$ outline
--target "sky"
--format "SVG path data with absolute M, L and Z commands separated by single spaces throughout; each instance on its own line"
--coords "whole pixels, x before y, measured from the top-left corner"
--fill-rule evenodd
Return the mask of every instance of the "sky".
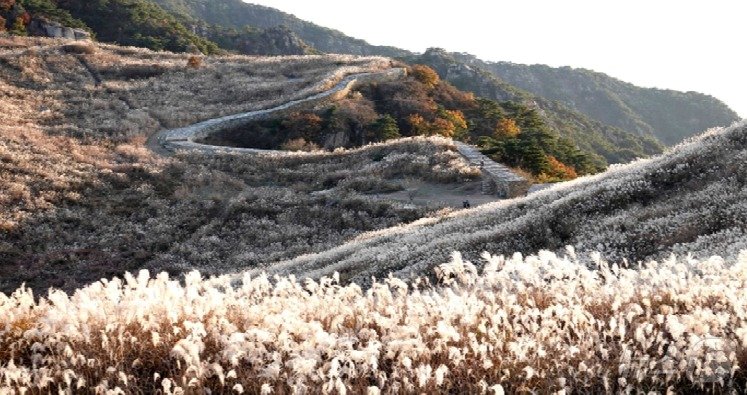
M 247 1 L 276 8 L 301 18 L 377 45 L 390 45 L 421 53 L 429 47 L 440 47 L 450 51 L 471 53 L 484 60 L 532 64 L 536 63 L 592 69 L 640 86 L 708 93 L 723 101 L 743 117 L 747 117 L 747 65 L 743 61 L 747 47 L 747 0 L 676 1 L 670 0 L 471 0 L 449 1 L 381 0 L 369 1 L 315 0 L 253 0 Z

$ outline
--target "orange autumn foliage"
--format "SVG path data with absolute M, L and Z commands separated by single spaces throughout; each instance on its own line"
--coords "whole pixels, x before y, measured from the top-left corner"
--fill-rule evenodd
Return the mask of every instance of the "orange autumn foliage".
M 499 139 L 508 138 L 513 138 L 519 135 L 521 131 L 514 119 L 510 118 L 502 118 L 497 122 L 494 133 L 494 136 Z

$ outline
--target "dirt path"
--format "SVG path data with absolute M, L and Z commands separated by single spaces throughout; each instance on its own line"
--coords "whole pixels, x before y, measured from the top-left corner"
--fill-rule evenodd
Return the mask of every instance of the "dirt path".
M 379 199 L 397 201 L 402 203 L 409 204 L 431 208 L 447 208 L 462 209 L 464 201 L 468 201 L 471 207 L 476 207 L 480 205 L 496 201 L 503 200 L 495 194 L 489 195 L 484 194 L 482 190 L 482 182 L 479 180 L 466 182 L 442 184 L 437 183 L 421 182 L 408 185 L 405 190 L 384 194 L 374 195 Z

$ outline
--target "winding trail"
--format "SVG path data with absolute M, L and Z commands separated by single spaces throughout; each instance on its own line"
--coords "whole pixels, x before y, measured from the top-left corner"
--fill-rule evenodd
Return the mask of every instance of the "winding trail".
M 156 153 L 162 155 L 172 155 L 179 150 L 197 151 L 208 155 L 229 153 L 244 154 L 257 154 L 288 153 L 285 151 L 208 145 L 197 142 L 216 132 L 228 128 L 239 127 L 253 121 L 270 118 L 277 113 L 298 108 L 311 103 L 318 103 L 323 100 L 336 100 L 348 94 L 357 84 L 376 81 L 396 80 L 407 74 L 404 68 L 394 68 L 382 71 L 352 74 L 346 77 L 329 89 L 303 98 L 292 100 L 274 107 L 211 119 L 180 128 L 163 130 L 153 135 L 148 139 L 147 146 Z M 530 182 L 507 167 L 498 163 L 483 155 L 474 147 L 461 142 L 455 142 L 457 150 L 471 165 L 479 165 L 483 174 L 483 193 L 497 197 L 509 198 L 526 195 Z M 299 259 L 315 259 L 310 257 L 321 256 L 325 254 L 334 254 L 350 249 L 351 243 L 347 243 L 323 253 L 307 255 L 278 263 L 277 267 L 263 267 L 250 270 L 250 272 L 261 271 L 281 272 L 288 269 L 288 265 Z M 322 265 L 324 267 L 311 267 L 309 274 L 322 272 L 335 266 Z M 360 268 L 352 269 L 347 274 L 360 274 Z M 489 188 L 490 192 L 486 193 L 484 188 Z
M 226 128 L 239 127 L 253 121 L 270 118 L 276 113 L 286 111 L 324 100 L 334 100 L 344 97 L 358 84 L 374 81 L 381 81 L 398 79 L 406 74 L 405 69 L 401 68 L 394 68 L 381 71 L 352 74 L 344 78 L 330 89 L 303 98 L 290 101 L 272 108 L 257 110 L 211 119 L 184 127 L 172 129 L 163 130 L 149 137 L 146 145 L 154 152 L 161 155 L 170 155 L 179 150 L 199 151 L 208 154 L 228 153 L 251 154 L 264 154 L 282 152 L 286 151 L 267 150 L 259 149 L 208 145 L 197 142 L 213 133 Z
M 298 108 L 311 103 L 317 103 L 323 100 L 334 100 L 344 97 L 358 84 L 374 81 L 396 80 L 407 74 L 404 68 L 393 68 L 382 71 L 352 74 L 344 78 L 329 89 L 300 99 L 292 100 L 272 108 L 257 110 L 211 119 L 184 127 L 160 131 L 149 138 L 147 144 L 152 151 L 164 156 L 173 154 L 177 150 L 197 151 L 207 154 L 223 154 L 227 153 L 248 154 L 270 154 L 284 151 L 210 145 L 197 142 L 214 133 L 227 128 L 236 128 L 257 120 L 271 118 L 276 113 Z M 483 175 L 482 187 L 484 195 L 496 195 L 503 198 L 511 198 L 525 195 L 530 187 L 530 182 L 503 165 L 495 162 L 482 154 L 474 147 L 461 142 L 455 142 L 458 151 L 471 165 L 479 165 Z

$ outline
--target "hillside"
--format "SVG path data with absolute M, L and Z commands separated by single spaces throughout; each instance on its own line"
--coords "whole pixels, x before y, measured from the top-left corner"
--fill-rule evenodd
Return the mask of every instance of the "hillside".
M 213 157 L 186 153 L 168 158 L 159 157 L 145 147 L 146 138 L 160 129 L 183 126 L 205 119 L 273 106 L 326 89 L 347 74 L 384 69 L 390 66 L 389 59 L 324 56 L 273 58 L 226 56 L 205 58 L 198 67 L 190 66 L 190 56 L 99 44 L 65 44 L 53 39 L 0 39 L 0 264 L 0 290 L 8 293 L 24 282 L 38 290 L 53 286 L 71 290 L 92 281 L 141 268 L 180 273 L 197 267 L 214 273 L 333 247 L 360 233 L 418 219 L 430 210 L 371 199 L 370 194 L 401 189 L 400 180 L 404 178 L 442 182 L 475 176 L 447 141 L 424 139 L 394 143 L 351 152 L 323 153 L 306 157 L 235 157 L 228 155 Z M 244 251 L 240 257 L 229 257 L 236 251 Z M 332 189 L 332 196 L 317 192 Z M 443 171 L 429 171 L 435 165 Z
M 517 169 L 541 182 L 561 181 L 604 170 L 605 164 L 598 164 L 593 153 L 578 149 L 572 140 L 564 138 L 546 124 L 534 109 L 515 102 L 497 102 L 486 99 L 476 98 L 472 94 L 460 91 L 446 81 L 442 81 L 434 71 L 426 66 L 418 65 L 401 69 L 406 73 L 384 81 L 378 80 L 359 84 L 348 97 L 332 103 L 219 131 L 206 139 L 210 144 L 263 149 L 281 149 L 291 147 L 310 149 L 318 147 L 329 149 L 358 147 L 373 142 L 379 142 L 403 137 L 426 136 L 442 136 L 461 141 L 469 141 L 489 151 L 494 160 Z
M 437 48 L 431 48 L 423 54 L 406 58 L 409 62 L 425 64 L 435 69 L 442 78 L 450 82 L 460 89 L 482 97 L 500 101 L 513 101 L 536 107 L 545 123 L 558 134 L 573 141 L 582 150 L 594 153 L 601 157 L 599 163 L 624 163 L 639 157 L 644 157 L 661 152 L 662 146 L 655 138 L 625 131 L 594 120 L 581 113 L 570 108 L 562 103 L 529 93 L 503 81 L 477 65 L 460 60 L 459 56 Z
M 665 259 L 672 253 L 703 258 L 716 254 L 732 259 L 747 245 L 747 212 L 744 205 L 747 194 L 747 124 L 743 123 L 725 130 L 713 131 L 681 145 L 663 155 L 614 168 L 600 175 L 584 178 L 518 199 L 487 205 L 474 209 L 364 236 L 352 242 L 321 254 L 302 257 L 262 268 L 273 273 L 294 273 L 300 276 L 319 276 L 338 271 L 343 278 L 363 284 L 373 276 L 381 277 L 392 271 L 401 275 L 427 273 L 436 265 L 449 260 L 452 251 L 461 251 L 467 259 L 478 262 L 484 250 L 496 254 L 511 254 L 517 251 L 530 255 L 542 250 L 562 252 L 566 246 L 572 246 L 581 257 L 595 250 L 611 262 L 633 267 L 640 261 Z
M 6 29 L 19 34 L 38 34 L 45 30 L 35 27 L 50 22 L 88 30 L 100 41 L 164 50 L 210 54 L 226 51 L 252 55 L 293 55 L 321 53 L 340 53 L 360 55 L 380 55 L 404 59 L 412 63 L 424 63 L 437 69 L 444 79 L 462 89 L 493 100 L 511 100 L 535 106 L 543 111 L 544 121 L 562 136 L 571 140 L 582 150 L 597 154 L 595 164 L 602 167 L 607 163 L 618 163 L 660 152 L 661 148 L 652 136 L 668 146 L 709 127 L 727 125 L 736 120 L 736 114 L 714 98 L 692 92 L 686 93 L 639 88 L 599 73 L 570 68 L 554 69 L 544 66 L 524 66 L 505 63 L 484 62 L 470 55 L 431 50 L 422 55 L 392 47 L 376 46 L 300 19 L 278 10 L 237 0 L 125 0 L 97 1 L 8 0 L 0 13 Z
M 282 26 L 263 29 L 251 26 L 236 28 L 214 25 L 179 14 L 171 13 L 149 0 L 127 0 L 93 1 L 67 0 L 62 1 L 42 0 L 8 0 L 0 10 L 4 23 L 0 22 L 0 32 L 4 28 L 16 35 L 31 35 L 65 37 L 62 29 L 69 27 L 93 33 L 94 38 L 104 42 L 135 46 L 158 50 L 212 54 L 229 51 L 251 55 L 294 55 L 318 53 L 291 31 Z
M 667 145 L 673 145 L 684 139 L 711 127 L 727 126 L 739 119 L 737 114 L 716 98 L 696 92 L 686 92 L 638 87 L 601 73 L 588 70 L 568 67 L 554 68 L 543 65 L 526 65 L 504 62 L 486 62 L 469 55 L 457 55 L 462 62 L 479 67 L 490 72 L 504 81 L 515 86 L 547 99 L 560 101 L 567 106 L 600 122 L 640 135 L 653 135 Z
M 489 142 L 495 156 L 517 148 L 535 159 L 540 142 L 554 142 L 576 156 L 572 146 L 551 135 L 538 110 L 521 102 L 484 100 L 452 87 L 426 66 L 411 66 L 405 76 L 389 58 L 342 55 L 271 57 L 228 55 L 206 57 L 81 41 L 0 37 L 0 393 L 112 393 L 212 394 L 365 393 L 369 394 L 444 393 L 741 393 L 747 386 L 747 170 L 747 122 L 705 133 L 662 154 L 518 198 L 460 211 L 381 198 L 415 184 L 443 185 L 475 182 L 480 172 L 456 152 L 453 140 L 425 134 L 461 136 Z M 357 125 L 381 141 L 412 132 L 415 136 L 334 151 L 241 153 L 181 151 L 161 153 L 148 143 L 159 132 L 226 115 L 265 109 L 288 109 L 290 103 L 311 101 L 326 93 L 329 99 L 284 120 L 299 121 L 287 130 L 306 138 L 310 118 L 333 129 L 367 115 L 373 123 Z M 397 79 L 373 79 L 340 96 L 331 94 L 350 77 L 385 74 Z
M 223 27 L 241 29 L 248 25 L 254 27 L 265 29 L 280 26 L 285 26 L 314 48 L 325 53 L 334 53 L 360 55 L 374 55 L 394 57 L 407 55 L 409 52 L 395 47 L 370 45 L 363 40 L 350 37 L 338 31 L 320 26 L 300 19 L 292 15 L 276 9 L 259 5 L 246 3 L 240 0 L 153 0 L 166 10 L 214 25 Z

